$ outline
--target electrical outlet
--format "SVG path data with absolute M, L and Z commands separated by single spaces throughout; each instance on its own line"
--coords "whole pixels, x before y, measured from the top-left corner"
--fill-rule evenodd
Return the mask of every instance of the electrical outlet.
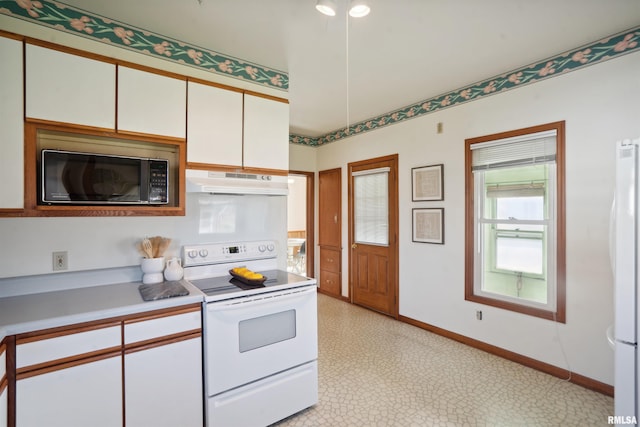
M 68 255 L 67 251 L 60 251 L 58 252 L 53 252 L 52 256 L 53 264 L 53 271 L 63 271 L 68 269 Z
M 481 310 L 477 310 L 476 312 L 476 316 L 477 320 L 482 320 L 482 312 Z

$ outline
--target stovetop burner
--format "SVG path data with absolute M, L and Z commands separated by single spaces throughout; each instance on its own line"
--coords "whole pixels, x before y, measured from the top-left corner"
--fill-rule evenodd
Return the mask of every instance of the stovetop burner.
M 268 270 L 258 272 L 267 278 L 264 283 L 256 285 L 248 285 L 234 278 L 230 275 L 192 280 L 188 281 L 197 287 L 204 293 L 209 296 L 232 294 L 236 293 L 241 294 L 247 291 L 254 291 L 261 292 L 270 291 L 272 287 L 275 291 L 278 287 L 287 286 L 294 287 L 298 284 L 303 285 L 310 280 L 308 278 L 281 270 Z

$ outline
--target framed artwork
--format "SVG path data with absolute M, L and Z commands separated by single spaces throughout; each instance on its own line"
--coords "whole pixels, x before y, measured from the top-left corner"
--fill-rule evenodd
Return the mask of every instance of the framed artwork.
M 412 168 L 412 201 L 439 201 L 444 200 L 443 164 L 438 164 L 436 165 L 425 166 Z
M 413 222 L 413 232 L 412 241 L 422 243 L 444 244 L 444 208 L 415 208 L 412 210 Z

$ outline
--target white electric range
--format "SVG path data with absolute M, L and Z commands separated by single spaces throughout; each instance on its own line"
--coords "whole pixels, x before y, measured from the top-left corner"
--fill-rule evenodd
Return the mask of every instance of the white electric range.
M 317 293 L 316 280 L 277 269 L 277 249 L 274 241 L 249 242 L 188 245 L 183 247 L 184 278 L 202 291 L 205 296 L 204 313 L 206 419 L 208 426 L 266 426 L 296 413 L 318 402 L 317 350 Z M 231 276 L 229 270 L 241 266 L 260 273 L 267 278 L 262 284 L 247 284 Z

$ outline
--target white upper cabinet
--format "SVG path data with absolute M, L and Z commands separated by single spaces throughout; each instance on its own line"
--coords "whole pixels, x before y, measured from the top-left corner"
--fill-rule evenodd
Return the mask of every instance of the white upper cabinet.
M 115 129 L 115 102 L 116 74 L 115 65 L 34 45 L 26 44 L 26 117 L 102 128 Z
M 242 163 L 242 127 L 243 93 L 192 82 L 188 82 L 187 133 L 188 142 L 187 147 L 187 162 L 236 166 L 240 167 Z
M 24 205 L 24 141 L 23 118 L 23 81 L 22 42 L 16 40 L 0 37 L 0 77 L 0 82 L 0 149 L 2 153 L 0 157 L 0 182 L 4 183 L 0 188 L 0 209 L 5 208 L 22 209 Z
M 186 138 L 186 80 L 179 79 L 122 66 L 118 66 L 118 130 L 139 133 L 151 134 L 181 138 Z
M 245 94 L 244 101 L 244 167 L 249 167 L 284 170 L 289 170 L 289 104 L 253 95 Z

